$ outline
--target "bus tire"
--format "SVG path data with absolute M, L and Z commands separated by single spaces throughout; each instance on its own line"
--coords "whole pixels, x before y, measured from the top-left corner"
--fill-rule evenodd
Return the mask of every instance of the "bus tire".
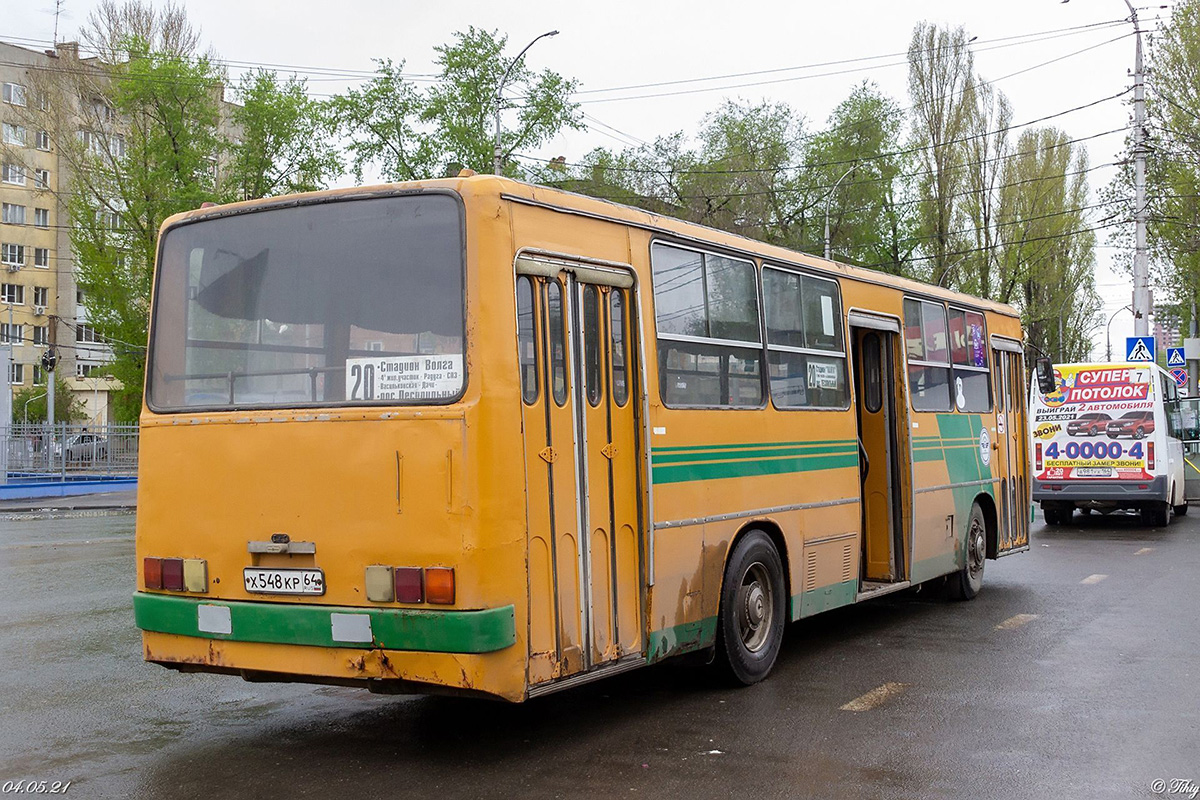
M 739 539 L 727 563 L 722 584 L 716 648 L 726 674 L 735 683 L 751 685 L 760 681 L 769 673 L 781 649 L 785 623 L 786 587 L 781 558 L 772 540 L 763 531 L 751 530 Z
M 1166 527 L 1169 523 L 1169 516 L 1171 507 L 1166 501 L 1152 503 L 1142 507 L 1141 512 L 1141 518 L 1143 525 L 1154 527 Z
M 972 507 L 967 530 L 965 564 L 959 572 L 949 575 L 947 579 L 947 590 L 949 598 L 959 600 L 969 600 L 974 598 L 982 588 L 986 551 L 987 527 L 983 511 L 976 502 Z

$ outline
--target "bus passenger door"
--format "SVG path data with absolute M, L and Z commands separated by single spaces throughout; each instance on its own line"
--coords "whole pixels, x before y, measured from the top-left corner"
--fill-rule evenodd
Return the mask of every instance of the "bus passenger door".
M 517 293 L 518 331 L 522 373 L 537 385 L 523 389 L 529 549 L 530 612 L 530 685 L 574 674 L 642 650 L 642 565 L 639 526 L 637 400 L 639 389 L 634 342 L 631 276 L 606 270 L 582 269 L 594 282 L 581 280 L 565 265 L 523 257 L 518 259 Z M 605 285 L 606 278 L 626 285 Z
M 1026 419 L 1026 385 L 1022 353 L 993 348 L 993 378 L 996 382 L 996 434 L 999 452 L 996 462 L 1001 471 L 997 485 L 998 528 L 996 557 L 1028 548 L 1030 517 L 1030 483 L 1027 424 Z
M 855 375 L 856 412 L 858 425 L 863 536 L 862 553 L 862 578 L 864 582 L 887 583 L 906 580 L 907 566 L 904 530 L 904 491 L 909 482 L 902 480 L 902 470 L 907 468 L 908 460 L 905 456 L 907 440 L 900 432 L 908 426 L 903 412 L 906 407 L 902 396 L 897 401 L 897 389 L 904 385 L 896 380 L 898 324 L 895 331 L 852 327 Z
M 577 448 L 582 526 L 584 530 L 592 665 L 600 665 L 642 650 L 638 483 L 635 374 L 631 369 L 630 345 L 633 340 L 630 309 L 631 287 L 598 284 L 573 278 L 574 320 L 577 385 L 575 403 L 579 417 Z M 606 276 L 588 276 L 589 281 Z

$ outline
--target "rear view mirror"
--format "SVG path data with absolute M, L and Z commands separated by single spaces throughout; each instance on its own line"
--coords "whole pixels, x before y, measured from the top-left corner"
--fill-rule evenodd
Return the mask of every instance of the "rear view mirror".
M 1040 357 L 1035 360 L 1035 371 L 1037 378 L 1039 391 L 1044 395 L 1052 394 L 1057 391 L 1057 383 L 1055 377 L 1053 364 L 1049 358 L 1044 357 Z

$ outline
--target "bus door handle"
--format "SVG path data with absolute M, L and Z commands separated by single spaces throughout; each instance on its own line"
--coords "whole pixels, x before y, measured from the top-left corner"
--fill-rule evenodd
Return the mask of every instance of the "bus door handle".
M 862 441 L 861 436 L 857 437 L 857 441 L 860 457 L 863 465 L 862 472 L 862 477 L 865 478 L 869 473 L 870 467 L 869 458 Z

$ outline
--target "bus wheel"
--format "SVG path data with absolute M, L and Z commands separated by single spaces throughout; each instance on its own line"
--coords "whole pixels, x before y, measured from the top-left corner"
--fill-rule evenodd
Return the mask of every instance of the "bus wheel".
M 771 669 L 781 648 L 785 621 L 786 591 L 781 558 L 773 542 L 765 533 L 756 530 L 749 532 L 739 540 L 727 564 L 723 580 L 718 621 L 717 650 L 729 676 L 738 683 L 750 685 L 764 679 Z
M 966 562 L 963 569 L 947 577 L 947 590 L 951 599 L 966 600 L 974 599 L 982 587 L 986 550 L 986 524 L 982 510 L 977 503 L 972 506 L 966 540 Z

